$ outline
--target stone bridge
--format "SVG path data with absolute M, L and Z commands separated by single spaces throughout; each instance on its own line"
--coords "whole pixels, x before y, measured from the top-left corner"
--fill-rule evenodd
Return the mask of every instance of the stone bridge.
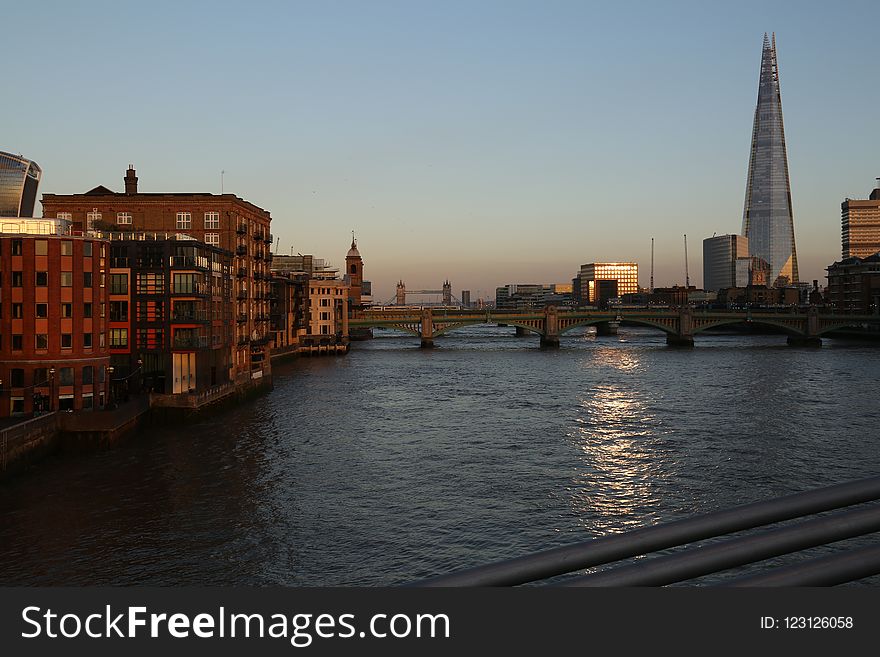
M 538 333 L 541 347 L 558 347 L 560 335 L 575 328 L 595 325 L 600 335 L 616 333 L 621 323 L 651 327 L 664 332 L 670 346 L 693 347 L 695 335 L 710 328 L 742 324 L 779 330 L 788 335 L 788 344 L 796 346 L 821 346 L 821 336 L 829 332 L 846 328 L 859 328 L 869 324 L 880 325 L 880 315 L 844 315 L 819 312 L 817 307 L 789 312 L 743 310 L 739 311 L 703 311 L 686 307 L 678 309 L 621 309 L 612 311 L 564 310 L 551 306 L 543 309 L 531 311 L 484 311 L 439 309 L 435 312 L 432 308 L 391 310 L 363 311 L 354 312 L 349 320 L 349 328 L 383 328 L 396 329 L 419 337 L 423 348 L 433 348 L 435 337 L 461 327 L 480 324 L 496 324 L 516 326 L 518 335 L 527 332 Z

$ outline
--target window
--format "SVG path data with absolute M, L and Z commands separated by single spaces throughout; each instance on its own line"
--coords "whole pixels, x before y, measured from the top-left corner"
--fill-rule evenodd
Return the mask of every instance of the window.
M 128 321 L 128 301 L 110 301 L 110 305 L 109 309 L 110 313 L 110 321 Z
M 48 334 L 36 334 L 35 347 L 38 350 L 44 350 L 48 349 Z
M 110 294 L 128 294 L 128 274 L 111 273 L 110 276 Z
M 73 245 L 72 241 L 66 240 L 61 241 L 61 256 L 73 256 Z
M 205 243 L 211 245 L 215 246 L 219 246 L 220 242 L 220 238 L 219 233 L 205 233 Z
M 48 303 L 36 303 L 35 314 L 37 318 L 47 318 L 48 314 Z
M 12 287 L 22 287 L 23 283 L 23 275 L 21 271 L 12 271 Z
M 23 335 L 12 335 L 12 351 L 22 351 L 23 345 Z
M 195 274 L 173 274 L 173 292 L 176 294 L 189 294 L 197 292 L 198 288 L 197 278 L 201 278 Z
M 72 318 L 72 303 L 61 303 L 61 318 Z
M 12 319 L 23 319 L 23 303 L 12 303 Z
M 352 274 L 356 274 L 357 272 L 357 266 L 356 264 L 352 264 L 351 267 L 351 272 Z
M 83 244 L 83 257 L 91 257 L 93 254 L 93 244 L 89 241 L 85 241 Z
M 93 383 L 94 377 L 94 366 L 84 366 L 82 372 L 82 383 L 87 385 Z
M 72 287 L 73 283 L 73 276 L 72 272 L 60 272 L 60 281 L 61 287 Z
M 164 274 L 146 272 L 148 273 L 139 273 L 137 277 L 137 294 L 163 294 L 165 290 L 165 283 Z
M 94 230 L 97 223 L 101 222 L 102 218 L 102 214 L 95 210 L 86 214 L 86 226 L 87 230 Z
M 92 287 L 93 283 L 93 279 L 92 272 L 83 272 L 83 287 L 88 288 Z
M 70 221 L 72 221 L 72 213 L 68 212 L 59 212 L 56 214 L 56 218 L 59 219 Z
M 128 346 L 128 329 L 111 328 L 109 332 L 110 338 L 110 347 L 121 348 Z
M 12 240 L 12 255 L 14 256 L 18 255 L 22 255 L 23 243 L 21 239 Z
M 132 214 L 128 212 L 117 212 L 117 224 L 123 224 L 128 225 L 132 224 Z
M 24 397 L 11 397 L 11 415 L 20 415 L 24 414 Z
M 93 344 L 93 333 L 83 333 L 83 347 L 86 349 L 91 349 Z
M 219 212 L 206 212 L 204 216 L 204 227 L 206 230 L 211 229 L 215 229 L 215 230 L 220 228 L 220 217 Z
M 33 370 L 34 376 L 33 383 L 34 387 L 43 387 L 47 385 L 49 381 L 48 370 L 47 368 L 36 368 Z
M 71 367 L 60 367 L 59 370 L 59 384 L 63 386 L 72 386 L 74 383 L 74 369 Z
M 92 310 L 93 306 L 91 302 L 87 302 L 83 304 L 83 318 L 92 318 Z
M 44 272 L 38 271 L 35 276 L 35 282 L 36 286 L 40 287 L 44 287 L 48 285 L 48 272 L 42 271 Z
M 35 255 L 40 256 L 44 256 L 48 254 L 48 240 L 35 240 Z
M 176 215 L 176 229 L 181 230 L 187 230 L 192 228 L 192 217 L 191 213 L 187 212 L 178 212 Z
M 12 368 L 10 374 L 10 383 L 11 387 L 15 388 L 24 386 L 24 370 L 20 368 Z
M 68 349 L 72 348 L 72 334 L 61 334 L 61 349 Z

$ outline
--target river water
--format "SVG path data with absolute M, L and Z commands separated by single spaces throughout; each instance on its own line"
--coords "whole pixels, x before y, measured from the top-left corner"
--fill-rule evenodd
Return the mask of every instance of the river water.
M 302 359 L 275 365 L 275 389 L 264 396 L 190 424 L 148 430 L 114 449 L 83 455 L 53 457 L 0 485 L 0 583 L 9 584 L 390 585 L 546 548 L 769 497 L 878 474 L 880 463 L 877 345 L 826 340 L 821 350 L 786 347 L 784 336 L 700 335 L 693 350 L 667 349 L 662 333 L 623 327 L 619 336 L 567 335 L 559 350 L 539 350 L 537 336 L 515 337 L 513 327 L 468 327 L 438 339 L 435 350 L 419 350 L 417 338 L 378 330 L 374 340 L 357 343 L 346 357 Z

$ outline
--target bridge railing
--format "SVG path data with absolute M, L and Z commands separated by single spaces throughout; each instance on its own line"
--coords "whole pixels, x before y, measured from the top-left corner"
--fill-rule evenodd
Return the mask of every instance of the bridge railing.
M 435 577 L 410 584 L 414 586 L 511 586 L 545 579 L 711 538 L 862 504 L 880 499 L 880 480 L 878 476 L 746 505 L 608 536 Z M 880 531 L 880 505 L 872 504 L 717 542 L 707 546 L 693 547 L 670 554 L 610 568 L 564 581 L 565 586 L 656 586 L 678 582 L 845 539 Z M 727 585 L 832 585 L 880 573 L 880 546 L 844 552 L 733 581 Z

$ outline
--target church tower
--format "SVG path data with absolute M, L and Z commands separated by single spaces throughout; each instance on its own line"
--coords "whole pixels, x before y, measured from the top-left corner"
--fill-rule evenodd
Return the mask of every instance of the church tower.
M 353 231 L 351 246 L 346 256 L 346 279 L 350 287 L 350 307 L 354 308 L 361 305 L 363 277 L 363 261 L 357 247 Z

